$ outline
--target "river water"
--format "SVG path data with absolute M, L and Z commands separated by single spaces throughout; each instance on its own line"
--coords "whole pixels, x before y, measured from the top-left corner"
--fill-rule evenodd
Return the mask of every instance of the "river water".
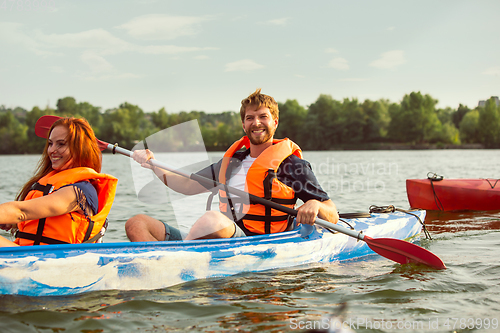
M 0 332 L 301 332 L 311 328 L 329 328 L 325 318 L 339 310 L 342 303 L 348 307 L 341 313 L 343 321 L 357 332 L 500 332 L 500 211 L 486 212 L 428 212 L 426 223 L 433 240 L 422 239 L 420 244 L 440 257 L 449 269 L 440 271 L 418 267 L 403 267 L 377 255 L 360 260 L 329 264 L 311 268 L 291 269 L 239 275 L 232 277 L 191 282 L 162 290 L 126 292 L 116 291 L 95 292 L 69 297 L 38 297 L 0 296 Z M 340 213 L 367 212 L 371 205 L 383 206 L 390 205 L 405 209 L 409 208 L 404 181 L 409 178 L 425 178 L 428 172 L 434 172 L 448 178 L 499 178 L 499 150 L 413 150 L 409 151 L 349 151 L 305 152 L 305 158 L 310 161 L 320 182 L 336 204 Z M 110 227 L 104 242 L 126 241 L 123 224 L 130 217 L 141 212 L 178 224 L 183 230 L 189 226 L 175 217 L 185 214 L 187 220 L 197 217 L 198 211 L 192 207 L 204 207 L 205 197 L 175 198 L 168 202 L 144 202 L 137 199 L 130 161 L 126 156 L 104 154 L 103 171 L 119 178 L 117 194 L 110 216 Z M 0 160 L 0 202 L 11 201 L 19 188 L 31 174 L 39 157 L 34 155 L 1 155 Z M 209 159 L 216 159 L 222 154 L 210 152 Z

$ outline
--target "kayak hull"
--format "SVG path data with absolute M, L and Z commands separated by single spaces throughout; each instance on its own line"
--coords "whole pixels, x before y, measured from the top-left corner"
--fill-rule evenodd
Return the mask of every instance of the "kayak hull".
M 152 290 L 164 288 L 194 280 L 229 276 L 245 272 L 253 272 L 354 259 L 375 254 L 365 243 L 340 233 L 333 233 L 319 226 L 303 225 L 294 230 L 277 234 L 238 238 L 189 241 L 84 244 L 48 245 L 4 248 L 0 249 L 0 294 L 39 296 L 54 296 L 78 294 L 86 292 L 104 290 Z M 424 221 L 426 211 L 416 210 L 411 215 L 401 212 L 382 214 L 371 214 L 371 218 L 361 218 L 345 220 L 357 230 L 371 237 L 387 237 L 413 241 L 418 241 L 422 226 L 419 220 Z
M 496 185 L 497 179 L 444 179 L 439 181 L 427 179 L 406 179 L 407 194 L 410 205 L 410 207 L 428 210 L 440 210 L 444 211 L 461 210 L 500 210 L 500 184 Z

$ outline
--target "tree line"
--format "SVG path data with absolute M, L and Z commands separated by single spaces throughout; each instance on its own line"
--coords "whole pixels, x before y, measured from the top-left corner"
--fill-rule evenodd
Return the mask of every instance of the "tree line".
M 419 92 L 408 93 L 398 104 L 382 98 L 377 101 L 366 100 L 360 103 L 356 98 L 336 100 L 329 95 L 320 95 L 316 101 L 307 107 L 302 106 L 295 100 L 288 100 L 284 103 L 279 103 L 280 115 L 280 123 L 276 133 L 277 138 L 287 137 L 296 142 L 304 150 L 316 150 L 373 148 L 381 144 L 403 144 L 410 145 L 435 144 L 440 145 L 481 144 L 487 148 L 500 148 L 500 108 L 497 104 L 498 98 L 492 97 L 481 106 L 471 109 L 460 104 L 457 109 L 448 108 L 440 109 L 436 108 L 437 100 L 428 95 L 423 95 Z M 45 143 L 43 139 L 36 137 L 34 127 L 39 117 L 47 114 L 52 115 L 82 117 L 86 118 L 92 126 L 98 138 L 106 142 L 117 143 L 122 147 L 130 149 L 139 141 L 163 129 L 194 119 L 198 120 L 206 149 L 210 151 L 222 151 L 243 135 L 239 112 L 228 111 L 215 114 L 198 111 L 169 113 L 163 108 L 155 112 L 145 112 L 138 106 L 125 102 L 118 107 L 103 111 L 98 107 L 86 102 L 77 103 L 74 97 L 59 98 L 55 109 L 47 107 L 43 110 L 36 106 L 29 111 L 19 107 L 13 109 L 0 106 L 0 154 L 18 154 L 41 153 Z

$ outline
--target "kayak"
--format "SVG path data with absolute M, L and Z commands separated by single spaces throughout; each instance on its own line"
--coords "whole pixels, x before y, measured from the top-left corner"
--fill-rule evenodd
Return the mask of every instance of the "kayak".
M 115 290 L 156 290 L 199 279 L 220 278 L 246 272 L 258 272 L 267 270 L 292 268 L 361 258 L 375 254 L 365 243 L 342 233 L 334 232 L 318 225 L 301 225 L 293 230 L 275 234 L 238 238 L 182 241 L 101 243 L 97 244 L 71 244 L 0 248 L 0 295 L 55 296 L 79 294 L 92 291 Z M 372 213 L 366 217 L 342 218 L 339 224 L 347 223 L 349 227 L 368 236 L 394 238 L 409 241 L 418 241 L 426 213 L 423 209 L 408 212 Z
M 437 179 L 407 179 L 406 184 L 407 194 L 410 205 L 410 207 L 428 210 L 439 210 L 443 211 L 462 210 L 500 210 L 500 184 L 497 185 L 497 179 L 442 179 L 441 177 Z

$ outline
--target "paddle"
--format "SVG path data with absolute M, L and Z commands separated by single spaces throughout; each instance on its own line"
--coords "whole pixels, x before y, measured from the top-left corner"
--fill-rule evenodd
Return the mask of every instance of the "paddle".
M 431 252 L 415 244 L 398 239 L 388 238 L 373 238 L 363 234 L 324 220 L 316 217 L 315 223 L 322 226 L 339 232 L 360 240 L 365 241 L 372 250 L 382 256 L 401 264 L 414 263 L 420 263 L 438 269 L 445 269 L 446 267 L 440 258 Z M 151 165 L 196 181 L 203 185 L 219 188 L 241 197 L 249 197 L 252 202 L 258 203 L 286 213 L 293 216 L 297 216 L 298 211 L 282 205 L 214 181 L 196 174 L 189 175 L 173 169 L 156 160 L 149 160 Z M 35 135 L 46 138 L 49 130 L 52 124 L 61 117 L 45 115 L 41 117 L 37 122 L 35 126 Z M 97 139 L 100 150 L 108 149 L 115 153 L 117 152 L 128 157 L 132 157 L 133 152 L 117 146 L 98 140 Z

